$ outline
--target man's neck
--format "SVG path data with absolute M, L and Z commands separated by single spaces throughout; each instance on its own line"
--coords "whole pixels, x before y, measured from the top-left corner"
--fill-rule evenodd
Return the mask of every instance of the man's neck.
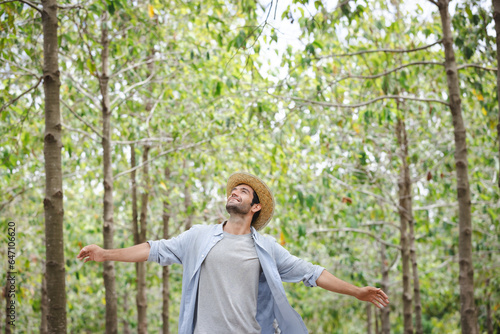
M 228 233 L 236 235 L 242 235 L 251 233 L 251 218 L 246 217 L 238 216 L 231 215 L 229 219 L 225 224 L 223 227 L 223 230 Z

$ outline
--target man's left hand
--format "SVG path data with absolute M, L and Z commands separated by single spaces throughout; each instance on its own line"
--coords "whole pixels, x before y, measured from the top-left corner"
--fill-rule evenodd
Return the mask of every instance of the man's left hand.
M 379 288 L 371 287 L 367 286 L 369 287 L 365 287 L 361 288 L 356 298 L 360 300 L 373 303 L 376 307 L 381 308 L 385 307 L 389 304 L 389 300 L 387 295 Z

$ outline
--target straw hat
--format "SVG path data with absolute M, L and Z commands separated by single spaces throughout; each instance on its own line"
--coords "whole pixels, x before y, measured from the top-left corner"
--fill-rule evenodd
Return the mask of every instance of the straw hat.
M 272 217 L 274 212 L 275 202 L 271 191 L 267 185 L 259 178 L 251 174 L 244 172 L 236 172 L 231 175 L 228 180 L 226 190 L 228 198 L 231 194 L 233 188 L 241 184 L 245 184 L 251 187 L 256 193 L 259 198 L 260 203 L 262 207 L 258 219 L 251 225 L 257 230 L 259 230 L 266 226 Z

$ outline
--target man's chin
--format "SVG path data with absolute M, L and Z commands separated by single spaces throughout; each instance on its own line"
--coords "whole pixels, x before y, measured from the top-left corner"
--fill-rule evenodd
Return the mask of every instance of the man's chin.
M 226 211 L 230 214 L 244 214 L 248 213 L 248 211 L 246 212 L 243 211 L 239 204 L 239 203 L 232 202 L 226 204 Z

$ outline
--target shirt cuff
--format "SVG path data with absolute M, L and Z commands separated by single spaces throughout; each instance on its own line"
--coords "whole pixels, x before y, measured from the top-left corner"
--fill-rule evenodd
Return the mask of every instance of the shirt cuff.
M 317 287 L 317 283 L 316 282 L 322 273 L 325 269 L 326 268 L 317 265 L 313 266 L 315 267 L 313 273 L 309 279 L 303 283 L 307 286 L 312 287 Z
M 148 241 L 147 241 L 150 246 L 150 250 L 148 260 L 147 258 L 147 262 L 158 262 L 157 257 L 158 259 L 158 246 L 159 248 L 158 242 L 152 241 L 154 240 L 150 240 Z

